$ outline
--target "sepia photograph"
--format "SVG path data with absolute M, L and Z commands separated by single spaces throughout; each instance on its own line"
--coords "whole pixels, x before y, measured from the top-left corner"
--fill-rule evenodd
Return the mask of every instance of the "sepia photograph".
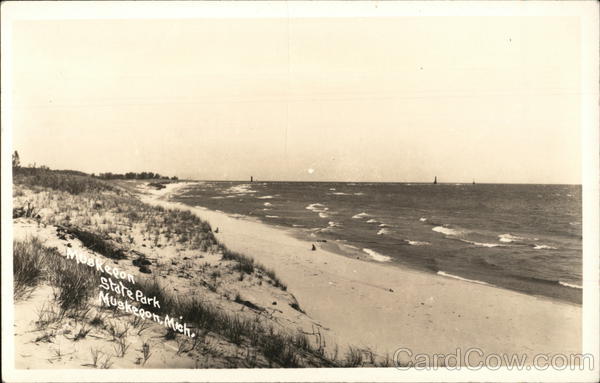
M 590 1 L 556 2 L 249 2 L 32 2 L 2 2 L 2 327 L 3 381 L 590 381 L 598 378 L 598 218 L 598 3 Z

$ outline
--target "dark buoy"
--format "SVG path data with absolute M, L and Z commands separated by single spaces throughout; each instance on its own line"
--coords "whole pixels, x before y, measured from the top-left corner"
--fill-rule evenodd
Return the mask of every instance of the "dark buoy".
M 312 251 L 316 251 L 316 247 L 313 243 L 312 246 Z

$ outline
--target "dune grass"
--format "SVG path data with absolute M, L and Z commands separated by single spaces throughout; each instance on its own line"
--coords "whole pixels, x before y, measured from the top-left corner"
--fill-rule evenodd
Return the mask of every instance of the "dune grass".
M 22 167 L 13 169 L 13 182 L 33 187 L 45 187 L 56 190 L 64 191 L 73 194 L 81 194 L 87 192 L 104 192 L 106 191 L 119 192 L 119 189 L 108 183 L 94 178 L 83 173 L 75 173 L 67 171 L 59 171 L 42 168 L 30 168 Z
M 98 284 L 98 274 L 94 269 L 66 259 L 54 248 L 45 247 L 39 239 L 33 237 L 27 239 L 13 242 L 13 260 L 14 292 L 15 299 L 22 299 L 39 284 L 47 283 L 55 289 L 54 293 L 55 299 L 62 310 L 78 309 L 84 306 Z
M 62 226 L 63 233 L 74 235 L 87 247 L 110 259 L 123 259 L 128 247 L 136 245 L 131 235 L 132 229 L 140 230 L 155 247 L 168 245 L 221 254 L 222 260 L 233 263 L 233 269 L 243 275 L 254 275 L 283 290 L 288 289 L 274 272 L 250 257 L 230 250 L 215 238 L 210 224 L 187 210 L 169 209 L 144 204 L 120 187 L 113 186 L 111 181 L 104 181 L 76 173 L 72 174 L 39 169 L 34 171 L 21 168 L 15 175 L 14 181 L 21 191 L 14 197 L 31 209 L 46 208 L 36 220 L 43 223 Z M 262 355 L 257 361 L 256 356 L 249 358 L 246 367 L 252 367 L 266 361 L 268 367 L 282 367 L 361 366 L 366 363 L 360 351 L 353 348 L 346 356 L 347 360 L 339 361 L 336 356 L 326 355 L 320 333 L 314 334 L 315 340 L 297 330 L 275 329 L 259 318 L 227 311 L 202 299 L 200 295 L 191 297 L 179 296 L 167 291 L 155 278 L 136 278 L 136 284 L 129 287 L 140 290 L 148 297 L 156 296 L 161 305 L 160 309 L 148 306 L 143 308 L 161 315 L 181 316 L 201 334 L 216 334 L 230 343 Z M 45 247 L 36 237 L 14 242 L 14 284 L 15 298 L 22 299 L 38 285 L 46 283 L 54 288 L 54 297 L 60 311 L 45 310 L 40 323 L 62 318 L 68 310 L 85 310 L 90 298 L 98 292 L 99 273 L 92 268 L 66 259 L 55 249 Z M 91 321 L 102 326 L 107 324 L 106 318 L 97 314 Z M 22 192 L 23 188 L 35 190 L 34 199 Z M 123 356 L 126 351 L 126 344 L 117 345 Z M 82 338 L 88 329 L 82 329 L 78 334 Z M 182 349 L 187 350 L 189 345 L 184 345 Z M 173 334 L 176 340 L 181 335 Z M 145 324 L 139 332 L 146 329 Z

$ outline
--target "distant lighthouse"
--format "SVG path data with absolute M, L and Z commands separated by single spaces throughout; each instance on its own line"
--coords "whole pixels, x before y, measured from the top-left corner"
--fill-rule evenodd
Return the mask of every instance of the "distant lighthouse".
M 251 176 L 250 182 L 253 182 L 253 176 Z
M 437 176 L 435 176 L 433 184 L 437 184 Z

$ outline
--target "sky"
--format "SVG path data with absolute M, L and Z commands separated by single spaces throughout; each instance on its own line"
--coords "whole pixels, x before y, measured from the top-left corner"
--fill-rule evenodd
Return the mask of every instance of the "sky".
M 12 31 L 12 58 L 13 148 L 19 151 L 23 163 L 94 172 L 152 171 L 181 178 L 230 180 L 325 181 L 431 182 L 436 175 L 441 182 L 540 183 L 581 183 L 580 42 L 578 18 L 569 17 L 446 17 L 210 19 L 90 20 L 35 20 L 15 22 Z

